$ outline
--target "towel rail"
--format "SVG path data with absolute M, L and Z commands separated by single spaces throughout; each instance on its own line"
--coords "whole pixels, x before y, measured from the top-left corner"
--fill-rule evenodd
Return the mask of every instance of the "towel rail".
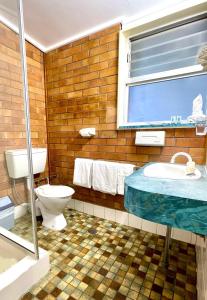
M 57 176 L 56 174 L 52 175 L 46 177 L 35 179 L 34 180 L 35 185 L 41 184 L 39 183 L 46 181 L 49 185 L 50 180 L 58 177 Z

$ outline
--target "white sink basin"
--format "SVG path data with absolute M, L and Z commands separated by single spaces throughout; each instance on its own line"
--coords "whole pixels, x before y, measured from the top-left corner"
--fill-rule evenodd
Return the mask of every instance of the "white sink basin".
M 186 167 L 185 165 L 166 163 L 155 163 L 145 167 L 144 171 L 144 175 L 148 177 L 161 178 L 171 179 L 175 179 L 182 180 L 180 179 L 191 180 L 195 180 L 200 178 L 201 176 L 201 174 L 199 170 L 197 169 L 195 170 L 195 174 L 190 175 L 186 175 L 185 172 Z

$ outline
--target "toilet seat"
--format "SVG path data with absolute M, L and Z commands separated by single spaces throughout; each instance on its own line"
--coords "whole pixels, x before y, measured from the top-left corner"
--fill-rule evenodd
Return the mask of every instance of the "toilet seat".
M 75 191 L 71 188 L 67 186 L 61 185 L 52 185 L 46 184 L 48 185 L 44 185 L 37 188 L 35 190 L 37 194 L 43 197 L 52 198 L 65 198 L 71 196 L 74 192 Z

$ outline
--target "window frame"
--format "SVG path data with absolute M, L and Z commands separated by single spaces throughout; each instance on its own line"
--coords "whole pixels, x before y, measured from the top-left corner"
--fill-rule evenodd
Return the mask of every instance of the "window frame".
M 127 122 L 128 113 L 129 89 L 130 86 L 139 85 L 181 78 L 198 75 L 207 74 L 207 72 L 202 70 L 201 65 L 196 65 L 188 67 L 156 73 L 130 78 L 129 74 L 130 66 L 130 49 L 131 39 L 135 38 L 141 38 L 161 32 L 207 17 L 207 6 L 206 1 L 197 1 L 200 3 L 189 7 L 178 8 L 171 12 L 162 11 L 158 14 L 154 14 L 142 19 L 123 26 L 119 34 L 119 49 L 118 72 L 118 91 L 117 114 L 117 129 L 122 129 L 158 128 L 166 128 L 185 127 L 183 128 L 195 127 L 194 123 L 173 124 L 170 122 L 153 122 L 153 124 L 141 124 L 138 122 Z

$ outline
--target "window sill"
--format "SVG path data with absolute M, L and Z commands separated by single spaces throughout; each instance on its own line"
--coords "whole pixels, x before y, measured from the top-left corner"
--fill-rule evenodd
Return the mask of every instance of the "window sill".
M 177 124 L 169 122 L 170 123 L 156 124 L 144 124 L 140 125 L 136 124 L 132 125 L 122 125 L 117 128 L 118 130 L 122 130 L 139 129 L 159 129 L 164 128 L 168 129 L 179 128 L 195 128 L 196 126 L 196 124 L 194 123 L 179 123 Z

